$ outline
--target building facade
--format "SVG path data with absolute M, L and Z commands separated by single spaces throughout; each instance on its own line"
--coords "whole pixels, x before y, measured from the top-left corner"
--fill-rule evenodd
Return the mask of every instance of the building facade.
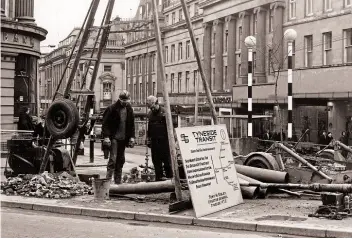
M 111 29 L 112 33 L 110 35 L 102 55 L 94 88 L 94 113 L 99 113 L 103 112 L 105 108 L 117 100 L 119 94 L 125 87 L 125 69 L 124 50 L 125 38 L 122 33 L 117 33 L 118 28 L 114 25 Z M 67 62 L 71 53 L 80 30 L 79 28 L 75 28 L 66 38 L 61 41 L 56 49 L 49 53 L 42 56 L 42 61 L 39 67 L 41 82 L 40 100 L 42 109 L 47 109 L 57 88 L 61 78 L 63 76 Z M 80 90 L 86 70 L 88 70 L 86 83 L 83 89 L 88 89 L 90 84 L 93 70 L 94 62 L 88 67 L 88 60 L 82 59 L 79 64 L 72 86 L 72 90 Z M 90 33 L 88 41 L 81 58 L 91 58 L 95 40 L 98 36 L 98 28 L 94 27 Z M 63 78 L 63 82 L 59 87 L 58 92 L 63 92 L 72 70 L 69 66 Z M 80 97 L 80 109 L 84 108 L 84 97 Z M 73 53 L 73 57 L 69 63 L 70 67 L 73 63 L 76 54 Z M 77 99 L 78 95 L 75 94 L 71 96 L 73 100 Z
M 352 14 L 351 1 L 347 0 L 250 0 L 234 1 L 212 0 L 189 0 L 187 3 L 198 47 L 202 57 L 206 78 L 211 88 L 217 112 L 223 114 L 247 115 L 247 94 L 248 50 L 244 42 L 246 37 L 252 35 L 256 37 L 256 44 L 253 55 L 253 114 L 259 116 L 266 115 L 274 118 L 265 123 L 254 124 L 256 136 L 260 136 L 267 129 L 278 132 L 282 129 L 287 134 L 287 58 L 288 52 L 284 32 L 291 28 L 297 31 L 297 37 L 293 45 L 293 102 L 294 134 L 298 136 L 309 127 L 310 131 L 306 140 L 316 142 L 322 131 L 332 131 L 334 138 L 339 138 L 342 131 L 352 130 L 351 118 L 352 114 L 352 66 L 352 25 L 350 21 Z M 172 108 L 188 114 L 191 121 L 197 99 L 201 110 L 208 111 L 206 99 L 200 83 L 200 98 L 195 98 L 196 81 L 199 77 L 197 65 L 179 1 L 165 0 L 159 10 L 162 24 L 162 37 L 167 80 Z M 133 93 L 135 106 L 141 106 L 144 102 L 144 94 L 140 94 L 140 89 L 144 89 L 145 81 L 157 89 L 148 92 L 159 96 L 161 101 L 161 79 L 158 75 L 157 61 L 155 55 L 155 40 L 152 35 L 149 39 L 132 32 L 126 44 L 127 78 L 129 88 Z M 150 13 L 146 14 L 144 9 L 150 9 L 148 0 L 141 2 L 135 19 L 150 17 Z M 241 125 L 231 124 L 231 132 L 247 132 L 246 125 L 242 121 Z M 274 109 L 278 102 L 280 109 L 279 118 Z M 238 133 L 230 133 L 234 137 L 241 137 Z M 152 82 L 149 81 L 150 71 Z M 151 51 L 153 57 L 148 57 Z M 148 70 L 151 63 L 151 71 Z M 146 65 L 144 59 L 148 60 Z
M 45 40 L 47 32 L 46 30 L 36 25 L 34 17 L 34 0 L 1 0 L 1 129 L 8 130 L 13 130 L 17 129 L 17 125 L 20 108 L 24 106 L 31 108 L 32 114 L 36 115 L 38 111 L 37 107 L 38 103 L 38 95 L 37 66 L 40 55 L 40 42 Z
M 287 43 L 283 33 L 288 29 L 295 29 L 298 35 L 293 45 L 293 102 L 294 134 L 299 137 L 306 129 L 310 129 L 307 141 L 318 142 L 319 136 L 323 130 L 332 132 L 334 138 L 339 138 L 342 131 L 351 131 L 352 101 L 352 83 L 351 79 L 352 73 L 352 25 L 350 21 L 352 14 L 352 2 L 347 0 L 325 0 L 321 1 L 305 0 L 265 1 L 253 1 L 237 1 L 236 3 L 229 1 L 202 1 L 204 24 L 213 25 L 210 34 L 205 31 L 204 36 L 211 37 L 207 42 L 217 41 L 217 28 L 214 27 L 216 23 L 223 22 L 222 33 L 226 39 L 226 34 L 231 35 L 229 45 L 236 46 L 223 64 L 228 69 L 227 81 L 233 84 L 233 101 L 241 104 L 243 109 L 247 109 L 247 60 L 248 50 L 244 44 L 244 39 L 250 35 L 256 36 L 256 45 L 254 49 L 253 64 L 254 79 L 253 86 L 253 111 L 257 114 L 273 113 L 274 103 L 278 101 L 283 112 L 282 116 L 283 120 L 282 125 L 274 121 L 271 130 L 279 132 L 281 127 L 287 134 L 287 55 Z M 212 49 L 209 42 L 205 49 Z M 221 69 L 222 65 L 218 63 L 215 67 Z M 209 69 L 205 61 L 205 67 Z M 237 78 L 232 77 L 237 74 Z M 277 90 L 275 86 L 277 81 Z

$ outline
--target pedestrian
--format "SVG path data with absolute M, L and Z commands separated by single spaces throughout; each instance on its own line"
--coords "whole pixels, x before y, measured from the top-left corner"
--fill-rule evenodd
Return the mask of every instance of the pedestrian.
M 19 120 L 17 125 L 18 125 L 17 129 L 19 130 L 23 130 L 30 131 L 34 130 L 34 125 L 32 121 L 32 118 L 30 114 L 30 108 L 29 108 L 25 106 L 21 108 L 19 114 Z
M 339 140 L 340 142 L 346 145 L 348 145 L 348 139 L 346 131 L 342 131 L 341 136 Z
M 114 182 L 117 184 L 121 184 L 122 172 L 123 166 L 125 162 L 125 148 L 134 145 L 135 139 L 135 128 L 134 115 L 133 110 L 130 104 L 130 93 L 125 90 L 120 93 L 118 101 L 107 108 L 105 114 L 104 112 L 102 127 L 102 132 L 104 139 L 104 144 L 110 147 L 110 155 L 107 167 L 106 179 L 111 179 L 114 174 Z
M 326 146 L 322 146 L 323 145 L 327 145 L 327 135 L 325 130 L 323 130 L 321 135 L 320 135 L 318 144 L 321 145 L 320 147 L 320 149 L 322 149 Z
M 328 132 L 326 141 L 326 145 L 328 145 L 333 141 L 333 137 L 331 132 Z
M 148 145 L 151 149 L 152 159 L 155 171 L 155 181 L 162 181 L 173 177 L 171 165 L 171 158 L 169 146 L 167 127 L 165 113 L 165 109 L 161 106 L 160 106 L 156 97 L 151 95 L 147 99 L 147 105 L 150 110 L 148 114 L 148 132 L 147 130 Z M 163 174 L 163 170 L 165 171 L 165 175 Z

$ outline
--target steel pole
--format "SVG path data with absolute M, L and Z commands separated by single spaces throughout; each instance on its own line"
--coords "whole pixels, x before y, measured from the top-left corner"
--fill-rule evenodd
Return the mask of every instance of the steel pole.
M 248 124 L 247 135 L 248 137 L 252 137 L 253 136 L 252 117 L 252 81 L 253 83 L 252 74 L 253 65 L 252 63 L 253 53 L 253 49 L 252 47 L 248 47 Z
M 187 26 L 192 44 L 197 62 L 199 71 L 202 79 L 203 84 L 209 104 L 212 115 L 213 120 L 215 125 L 219 124 L 218 123 L 217 113 L 216 112 L 210 88 L 208 83 L 206 80 L 199 52 L 194 35 L 193 28 L 190 19 L 185 0 L 180 0 L 183 11 L 185 18 Z M 210 77 L 209 74 L 208 77 Z
M 292 45 L 293 47 L 292 41 L 289 41 L 288 44 L 288 141 L 292 140 L 292 121 L 293 117 L 292 112 L 293 107 L 292 86 Z
M 311 164 L 306 160 L 288 148 L 282 144 L 280 143 L 276 143 L 276 147 L 278 147 L 284 150 L 285 151 L 294 158 L 300 162 L 304 164 L 314 171 L 315 172 L 324 178 L 330 181 L 328 182 L 332 182 L 333 180 L 333 179 L 317 169 L 316 167 Z
M 182 196 L 181 185 L 179 175 L 176 150 L 175 144 L 176 146 L 175 139 L 173 129 L 173 124 L 172 120 L 170 103 L 167 86 L 167 81 L 165 73 L 165 68 L 163 56 L 163 51 L 161 39 L 161 33 L 160 29 L 159 20 L 158 8 L 156 0 L 152 0 L 153 5 L 155 30 L 155 34 L 158 58 L 162 82 L 163 90 L 163 95 L 165 103 L 166 113 L 166 118 L 168 138 L 170 150 L 171 158 L 171 163 L 173 171 L 174 180 L 175 186 L 175 191 L 176 197 L 178 201 L 182 201 Z
M 109 0 L 107 7 L 106 13 L 106 17 L 104 21 L 104 25 L 106 26 L 103 30 L 97 54 L 97 58 L 92 75 L 90 84 L 89 89 L 90 91 L 94 91 L 94 87 L 96 80 L 97 75 L 102 54 L 108 38 L 110 26 L 107 26 L 110 22 L 110 21 L 115 0 Z M 79 144 L 83 137 L 83 134 L 80 132 L 78 136 L 76 144 L 74 150 L 73 156 L 72 158 L 74 163 L 76 163 L 77 159 Z M 92 105 L 93 99 L 93 95 L 88 95 L 87 98 L 84 110 L 86 116 L 86 118 L 88 114 Z

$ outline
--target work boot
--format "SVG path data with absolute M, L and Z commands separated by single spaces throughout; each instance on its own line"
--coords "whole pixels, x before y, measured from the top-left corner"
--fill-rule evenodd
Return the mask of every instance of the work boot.
M 122 176 L 122 169 L 117 169 L 119 170 L 116 170 L 114 177 L 115 184 L 121 184 Z
M 107 170 L 106 179 L 112 180 L 110 179 L 112 179 L 113 171 L 114 170 Z

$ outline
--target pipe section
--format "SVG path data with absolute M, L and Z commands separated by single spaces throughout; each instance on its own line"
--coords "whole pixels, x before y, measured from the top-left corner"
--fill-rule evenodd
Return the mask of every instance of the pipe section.
M 238 178 L 239 178 L 241 184 L 241 180 L 244 180 L 250 183 L 255 183 L 262 184 L 263 182 L 256 180 L 252 178 L 251 178 L 239 173 L 237 173 Z M 267 194 L 267 188 L 259 188 L 259 193 L 258 198 L 266 198 Z M 244 186 L 241 186 L 241 190 L 242 188 Z
M 272 170 L 265 169 L 252 167 L 241 165 L 237 165 L 236 163 L 235 167 L 237 172 L 246 176 L 263 182 L 272 183 L 287 183 L 289 180 L 289 176 L 287 172 L 283 172 Z

